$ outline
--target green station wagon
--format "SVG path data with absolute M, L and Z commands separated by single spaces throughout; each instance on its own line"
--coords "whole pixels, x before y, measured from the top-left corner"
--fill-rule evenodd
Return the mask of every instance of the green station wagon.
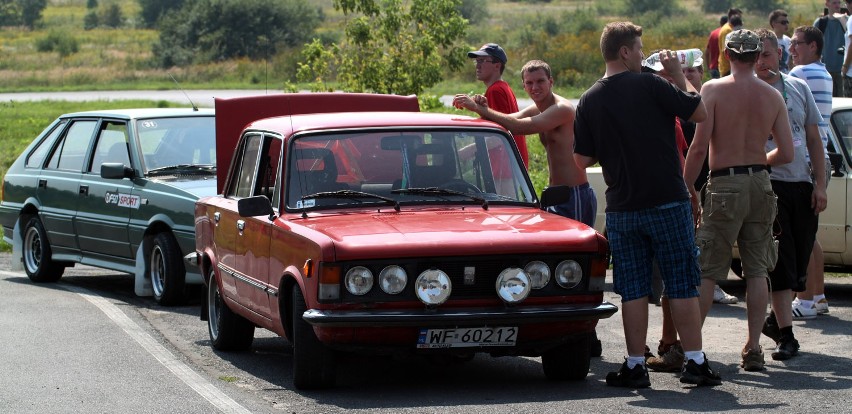
M 66 267 L 79 263 L 134 274 L 136 295 L 153 296 L 162 305 L 174 304 L 183 300 L 185 283 L 202 283 L 198 269 L 184 263 L 182 257 L 195 249 L 193 212 L 196 199 L 216 194 L 215 118 L 213 109 L 167 108 L 78 112 L 62 115 L 48 126 L 10 167 L 3 180 L 0 207 L 0 218 L 4 240 L 12 244 L 15 267 L 22 266 L 30 279 L 36 282 L 54 282 L 60 279 Z

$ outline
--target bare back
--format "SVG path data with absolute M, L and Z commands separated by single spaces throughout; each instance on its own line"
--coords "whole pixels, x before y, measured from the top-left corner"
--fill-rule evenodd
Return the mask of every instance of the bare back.
M 734 166 L 770 164 L 765 149 L 766 142 L 771 133 L 785 140 L 790 134 L 785 103 L 780 93 L 765 82 L 748 73 L 741 73 L 708 82 L 702 87 L 702 95 L 708 114 L 707 121 L 698 124 L 695 136 L 705 139 L 709 133 L 709 164 L 711 171 Z

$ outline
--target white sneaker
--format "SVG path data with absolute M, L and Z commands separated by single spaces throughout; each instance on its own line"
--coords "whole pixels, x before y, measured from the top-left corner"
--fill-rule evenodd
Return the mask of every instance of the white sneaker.
M 816 302 L 814 303 L 814 307 L 816 310 L 818 314 L 827 314 L 829 313 L 829 309 L 827 299 L 823 298 Z
M 738 298 L 725 292 L 720 286 L 716 285 L 714 289 L 714 296 L 713 300 L 715 303 L 728 304 L 735 304 L 738 302 Z
M 799 320 L 806 319 L 811 319 L 817 317 L 817 310 L 813 305 L 809 308 L 804 307 L 800 302 L 794 301 L 792 304 L 792 313 L 793 319 Z

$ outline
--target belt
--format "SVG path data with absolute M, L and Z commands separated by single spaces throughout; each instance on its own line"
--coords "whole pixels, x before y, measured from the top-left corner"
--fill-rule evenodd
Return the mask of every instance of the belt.
M 771 168 L 767 165 L 750 165 L 748 166 L 738 166 L 725 168 L 718 170 L 711 171 L 710 174 L 711 177 L 727 176 L 747 174 L 751 175 L 751 174 L 763 171 L 771 172 Z

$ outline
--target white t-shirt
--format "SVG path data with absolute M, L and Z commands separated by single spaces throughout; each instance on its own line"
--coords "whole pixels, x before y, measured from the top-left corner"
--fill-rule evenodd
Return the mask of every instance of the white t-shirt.
M 782 51 L 780 59 L 780 68 L 781 72 L 785 73 L 789 72 L 791 62 L 790 59 L 790 53 L 789 51 L 791 43 L 791 38 L 785 34 L 780 38 L 778 40 L 778 44 Z M 847 43 L 849 40 L 847 37 Z
M 850 52 L 850 43 L 852 43 L 852 19 L 847 19 L 846 25 L 845 48 L 845 53 L 847 56 Z M 852 77 L 852 68 L 847 68 L 847 72 L 843 75 L 847 76 Z M 845 63 L 846 56 L 844 56 L 844 61 Z

